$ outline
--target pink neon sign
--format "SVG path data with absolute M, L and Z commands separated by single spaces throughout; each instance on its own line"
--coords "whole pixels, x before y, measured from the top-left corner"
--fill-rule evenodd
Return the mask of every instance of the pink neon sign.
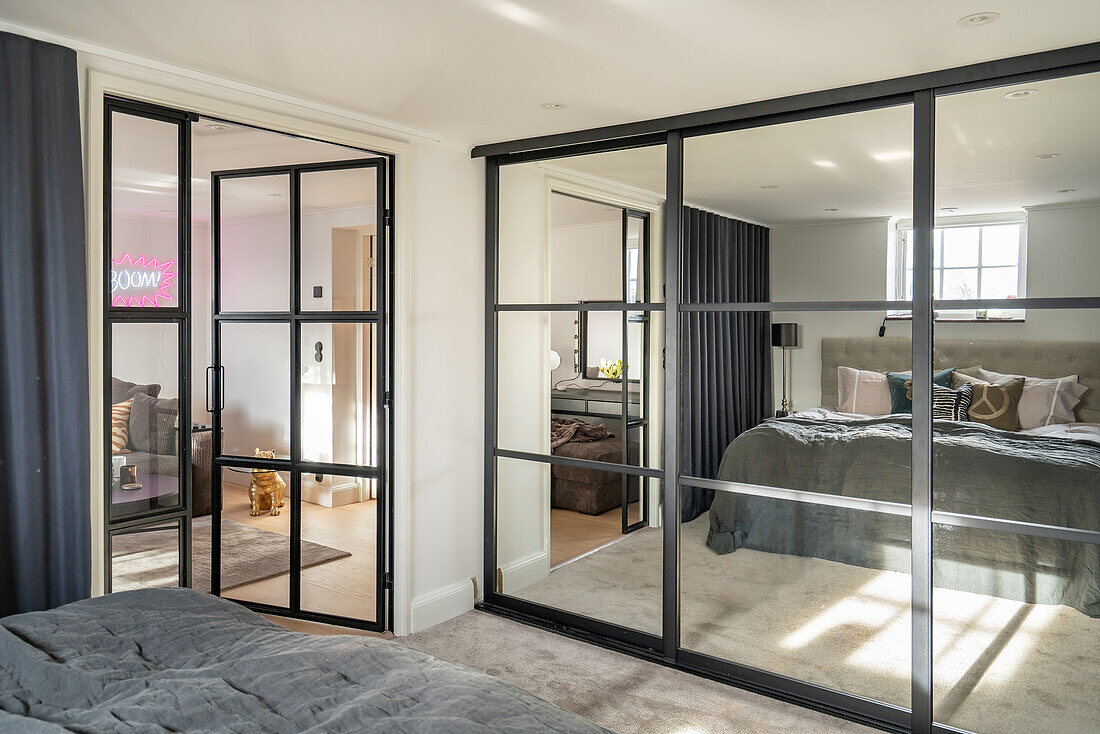
M 124 254 L 120 259 L 112 260 L 112 268 L 110 277 L 112 306 L 133 307 L 159 307 L 162 301 L 170 302 L 175 300 L 169 289 L 177 275 L 174 271 L 175 261 L 171 260 L 161 263 L 155 258 L 148 258 L 141 256 L 136 260 L 128 254 Z

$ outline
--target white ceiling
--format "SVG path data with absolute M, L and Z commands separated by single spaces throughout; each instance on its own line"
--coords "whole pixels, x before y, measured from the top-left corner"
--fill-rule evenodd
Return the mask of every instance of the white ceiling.
M 861 218 L 912 216 L 912 106 L 897 107 L 686 139 L 684 154 L 684 198 L 693 205 L 769 225 Z M 1100 118 L 1100 73 L 941 97 L 937 105 L 936 206 L 957 208 L 959 215 L 1017 211 L 1025 207 L 1100 200 L 1100 136 L 1096 132 L 1096 120 Z M 552 165 L 662 194 L 664 186 L 664 146 L 556 160 Z M 1033 95 L 1009 100 L 1004 94 L 1021 89 L 1033 90 Z M 1055 159 L 1035 158 L 1048 153 L 1058 153 Z
M 0 19 L 430 131 L 462 143 L 471 144 L 613 124 L 882 79 L 1094 41 L 1100 38 L 1100 3 L 1095 0 L 924 0 L 915 3 L 898 0 L 676 0 L 402 0 L 329 0 L 309 3 L 298 0 L 146 0 L 0 0 Z M 998 22 L 968 29 L 955 22 L 964 15 L 991 10 L 1002 14 Z M 566 109 L 550 112 L 539 108 L 543 102 L 564 102 Z
M 210 221 L 210 171 L 373 157 L 369 153 L 346 147 L 203 118 L 192 125 L 192 168 L 193 216 L 196 221 Z M 177 154 L 176 127 L 170 124 L 117 113 L 112 122 L 114 145 L 112 149 L 113 211 L 118 214 L 143 217 L 176 218 Z M 304 211 L 373 203 L 376 199 L 373 169 L 303 173 L 301 196 Z M 284 175 L 222 180 L 222 219 L 261 217 L 287 212 L 289 205 L 288 177 Z

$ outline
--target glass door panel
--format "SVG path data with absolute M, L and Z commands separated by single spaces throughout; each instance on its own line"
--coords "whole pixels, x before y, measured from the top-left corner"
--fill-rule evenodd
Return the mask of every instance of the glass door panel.
M 288 312 L 290 308 L 291 229 L 290 175 L 281 174 L 234 177 L 216 177 L 218 212 L 215 245 L 219 263 L 218 282 L 219 310 L 223 313 L 246 312 Z
M 183 537 L 179 519 L 110 532 L 111 583 L 109 591 L 116 592 L 147 588 L 182 586 L 181 566 Z
M 290 325 L 284 323 L 222 322 L 220 352 L 224 383 L 223 391 L 224 403 L 222 407 L 223 454 L 253 457 L 259 452 L 273 452 L 273 458 L 287 458 L 290 454 L 290 389 L 291 376 L 290 353 Z
M 110 519 L 116 520 L 135 515 L 181 507 L 183 500 L 183 473 L 180 416 L 180 326 L 174 322 L 137 322 L 125 321 L 111 324 L 111 464 Z M 182 434 L 189 440 L 188 431 Z
M 303 322 L 301 326 L 301 345 L 302 457 L 304 461 L 367 466 L 376 466 L 378 462 L 378 415 L 375 325 L 368 323 L 333 323 Z
M 318 612 L 371 622 L 377 621 L 379 597 L 376 585 L 379 536 L 377 530 L 377 480 L 361 477 L 319 474 L 302 474 L 301 587 L 301 606 L 304 611 Z
M 363 168 L 305 171 L 301 173 L 301 300 L 302 311 L 375 311 L 377 297 L 374 270 L 377 264 L 376 237 L 379 214 L 377 166 Z
M 290 472 L 251 468 L 223 467 L 221 474 L 222 500 L 220 530 L 220 594 L 231 599 L 288 608 L 290 602 L 291 570 L 291 529 L 294 510 L 290 494 Z
M 110 113 L 111 148 L 110 303 L 111 308 L 179 308 L 180 240 L 179 201 L 179 123 L 114 111 Z

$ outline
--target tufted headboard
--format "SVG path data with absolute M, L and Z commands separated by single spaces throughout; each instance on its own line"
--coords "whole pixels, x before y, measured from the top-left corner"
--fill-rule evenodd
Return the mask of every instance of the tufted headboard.
M 997 341 L 993 340 L 949 340 L 937 339 L 933 366 L 937 370 L 951 367 L 962 368 L 981 365 L 986 369 L 998 372 L 1039 377 L 1059 377 L 1072 374 L 1079 374 L 1079 382 L 1090 388 L 1075 410 L 1079 422 L 1100 423 L 1100 342 Z M 911 364 L 911 341 L 906 338 L 853 337 L 849 338 L 823 338 L 821 345 L 821 404 L 829 409 L 838 406 L 837 366 L 843 366 L 876 371 L 907 371 Z

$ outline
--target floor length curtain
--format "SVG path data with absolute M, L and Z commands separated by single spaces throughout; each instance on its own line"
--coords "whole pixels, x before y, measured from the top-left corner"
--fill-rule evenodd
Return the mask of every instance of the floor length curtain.
M 76 54 L 72 50 L 0 32 L 0 615 L 51 607 L 88 596 L 90 583 L 90 517 L 88 327 L 82 166 Z
M 681 407 L 682 473 L 704 478 L 716 478 L 725 449 L 736 436 L 761 422 L 772 408 L 770 317 L 766 312 L 725 312 L 721 313 L 685 313 L 682 324 Z M 769 295 L 769 228 L 684 206 L 681 293 L 685 303 L 744 302 L 768 301 Z M 685 523 L 709 509 L 714 491 L 684 487 L 680 509 Z

